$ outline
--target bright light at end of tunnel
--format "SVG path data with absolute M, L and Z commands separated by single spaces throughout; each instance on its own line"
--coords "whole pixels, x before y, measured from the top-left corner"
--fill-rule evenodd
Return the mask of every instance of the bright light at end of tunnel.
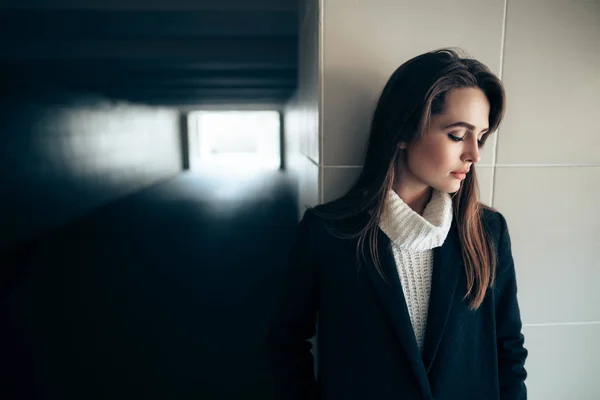
M 280 148 L 280 119 L 278 111 L 197 111 L 193 116 L 190 133 L 190 145 L 192 170 L 204 170 L 208 169 L 243 174 L 278 169 L 281 161 Z

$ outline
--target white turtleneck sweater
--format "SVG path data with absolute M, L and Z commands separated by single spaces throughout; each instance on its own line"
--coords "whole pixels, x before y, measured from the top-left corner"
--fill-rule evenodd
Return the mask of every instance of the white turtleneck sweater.
M 383 232 L 390 238 L 395 261 L 418 346 L 422 350 L 425 334 L 431 286 L 431 280 L 433 265 L 433 249 L 442 246 L 447 236 L 452 222 L 452 202 L 449 194 L 434 190 L 430 201 L 421 216 L 409 207 L 393 190 L 389 191 L 379 225 Z

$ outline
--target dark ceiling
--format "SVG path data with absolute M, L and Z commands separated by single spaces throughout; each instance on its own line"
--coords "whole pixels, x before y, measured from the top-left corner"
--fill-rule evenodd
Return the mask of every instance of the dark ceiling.
M 292 96 L 297 84 L 298 0 L 88 0 L 70 1 L 0 0 L 0 61 L 5 75 L 11 72 L 23 79 L 49 79 L 73 89 L 97 92 L 112 98 L 157 105 L 186 106 L 201 104 L 245 103 L 283 103 Z

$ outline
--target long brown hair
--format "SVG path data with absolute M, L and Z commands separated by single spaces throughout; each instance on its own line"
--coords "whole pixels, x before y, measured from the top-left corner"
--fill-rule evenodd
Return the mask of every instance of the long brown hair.
M 362 265 L 366 260 L 364 248 L 368 245 L 374 264 L 382 278 L 386 279 L 381 268 L 378 251 L 378 235 L 379 223 L 387 194 L 393 187 L 398 160 L 402 157 L 401 143 L 410 144 L 428 129 L 432 116 L 443 112 L 446 94 L 457 88 L 473 87 L 482 89 L 490 103 L 489 130 L 482 139 L 482 144 L 492 132 L 496 131 L 503 117 L 505 105 L 505 93 L 501 81 L 482 63 L 474 59 L 462 58 L 456 49 L 441 49 L 420 55 L 401 65 L 390 77 L 381 94 L 373 116 L 363 169 L 357 181 L 345 195 L 335 201 L 313 208 L 313 212 L 329 221 L 349 222 L 330 229 L 340 238 L 357 238 L 357 257 Z M 493 285 L 496 267 L 494 246 L 481 219 L 484 207 L 478 200 L 479 194 L 475 165 L 471 165 L 471 170 L 452 199 L 454 216 L 458 230 L 465 267 L 467 286 L 465 298 L 470 298 L 470 307 L 475 310 L 480 306 L 489 287 Z

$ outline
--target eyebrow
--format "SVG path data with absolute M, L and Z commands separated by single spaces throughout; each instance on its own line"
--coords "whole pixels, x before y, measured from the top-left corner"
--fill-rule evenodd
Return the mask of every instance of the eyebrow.
M 458 121 L 460 122 L 453 123 L 443 128 L 446 129 L 453 127 L 462 127 L 466 128 L 471 131 L 474 131 L 476 127 L 473 125 L 463 121 Z M 489 131 L 489 128 L 487 128 L 483 130 L 482 131 L 481 133 Z

